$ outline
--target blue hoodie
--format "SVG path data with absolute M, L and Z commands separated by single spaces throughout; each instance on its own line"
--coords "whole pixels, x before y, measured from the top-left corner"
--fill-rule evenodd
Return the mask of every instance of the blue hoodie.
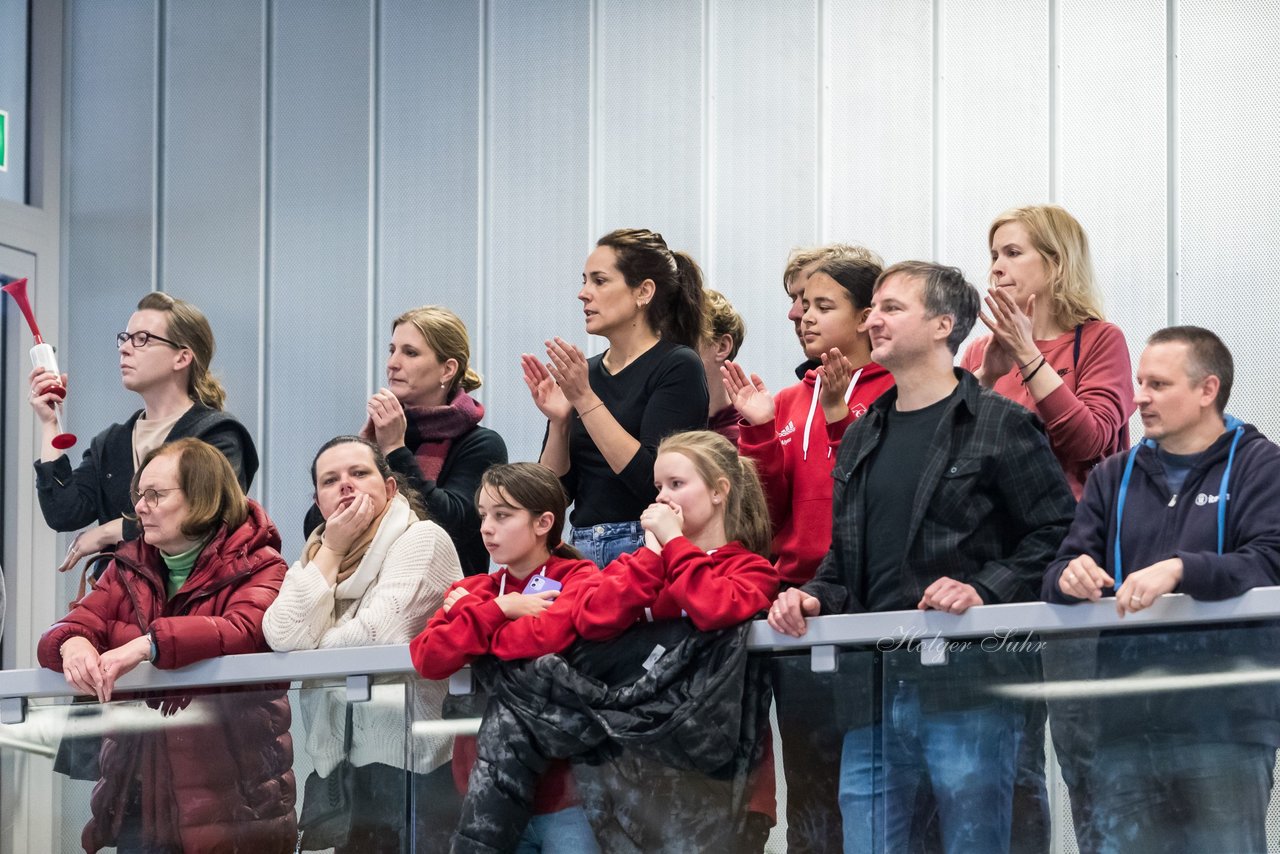
M 1107 459 L 1090 474 L 1068 535 L 1044 575 L 1042 598 L 1053 603 L 1081 602 L 1060 592 L 1057 583 L 1070 560 L 1087 553 L 1112 576 L 1116 575 L 1117 519 L 1123 528 L 1118 550 L 1123 578 L 1159 561 L 1178 556 L 1183 562 L 1183 578 L 1176 591 L 1201 600 L 1220 600 L 1238 596 L 1252 588 L 1280 584 L 1280 449 L 1252 426 L 1227 417 L 1227 430 L 1205 451 L 1190 472 L 1176 501 L 1169 492 L 1154 442 L 1147 441 Z M 1142 693 L 1098 701 L 1100 739 L 1104 742 L 1140 735 L 1170 735 L 1195 741 L 1249 741 L 1280 745 L 1280 692 L 1273 686 Z M 1141 671 L 1162 669 L 1171 674 L 1218 673 L 1240 667 L 1280 665 L 1280 630 L 1273 622 L 1101 633 L 1092 677 L 1123 679 Z M 1114 589 L 1106 588 L 1103 597 L 1114 596 Z
M 1069 561 L 1086 553 L 1115 578 L 1117 517 L 1122 518 L 1123 536 L 1119 541 L 1122 577 L 1162 560 L 1178 556 L 1184 563 L 1183 579 L 1177 591 L 1202 600 L 1220 600 L 1240 595 L 1254 587 L 1280 584 L 1280 449 L 1253 427 L 1229 418 L 1227 430 L 1208 448 L 1188 475 L 1180 495 L 1173 502 L 1154 443 L 1146 439 L 1131 451 L 1110 457 L 1091 473 L 1068 535 L 1045 574 L 1042 591 L 1044 600 L 1063 604 L 1080 601 L 1060 593 L 1057 582 Z M 1224 479 L 1227 496 L 1222 498 Z

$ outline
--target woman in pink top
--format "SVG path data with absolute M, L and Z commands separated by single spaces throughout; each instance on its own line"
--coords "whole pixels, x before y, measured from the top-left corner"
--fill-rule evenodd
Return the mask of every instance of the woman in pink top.
M 1078 501 L 1090 469 L 1105 457 L 1129 447 L 1128 420 L 1135 410 L 1130 355 L 1121 329 L 1103 320 L 1085 233 L 1075 218 L 1059 206 L 1040 205 L 1011 209 L 995 218 L 987 234 L 991 253 L 990 292 L 980 319 L 993 333 L 974 342 L 964 353 L 960 366 L 973 372 L 982 384 L 1036 412 L 1044 422 L 1052 448 Z M 1044 780 L 1044 705 L 1027 707 L 1014 792 L 1012 838 L 1014 851 L 1046 850 L 1049 840 L 1048 798 Z M 1070 793 L 1076 828 L 1089 825 L 1092 807 L 1084 760 L 1087 720 L 1064 707 L 1052 710 L 1054 746 Z M 1061 643 L 1045 651 L 1045 678 L 1088 678 L 1089 648 L 1078 650 Z
M 974 342 L 965 352 L 960 366 L 974 373 L 982 384 L 1036 412 L 1045 423 L 1051 446 L 1078 501 L 1090 469 L 1108 455 L 1129 448 L 1128 420 L 1134 411 L 1132 373 L 1128 348 L 1121 329 L 1103 320 L 1085 234 L 1079 223 L 1060 206 L 1042 205 L 1012 209 L 996 217 L 988 232 L 991 255 L 990 290 L 981 320 L 993 333 Z

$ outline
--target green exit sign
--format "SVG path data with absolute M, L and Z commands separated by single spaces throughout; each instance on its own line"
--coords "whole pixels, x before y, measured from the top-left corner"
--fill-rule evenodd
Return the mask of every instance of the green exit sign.
M 7 171 L 8 135 L 8 114 L 5 110 L 0 110 L 0 171 Z

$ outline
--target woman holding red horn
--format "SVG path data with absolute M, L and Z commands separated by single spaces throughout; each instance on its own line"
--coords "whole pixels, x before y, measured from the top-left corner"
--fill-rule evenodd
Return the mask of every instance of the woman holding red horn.
M 124 517 L 131 509 L 128 487 L 140 461 L 153 449 L 181 438 L 196 437 L 216 447 L 229 460 L 242 489 L 247 490 L 259 465 L 254 443 L 246 428 L 224 410 L 225 390 L 209 371 L 216 344 L 209 322 L 195 305 L 157 291 L 142 297 L 125 330 L 116 336 L 123 386 L 141 396 L 144 406 L 123 423 L 113 424 L 96 436 L 74 470 L 67 455 L 52 444 L 58 432 L 55 405 L 61 400 L 56 386 L 67 383 L 66 373 L 57 378 L 40 366 L 31 372 L 29 401 L 41 424 L 40 459 L 35 463 L 37 496 L 46 522 L 56 531 L 71 531 L 97 523 L 73 539 L 60 570 L 69 570 L 82 559 L 140 536 L 139 524 Z

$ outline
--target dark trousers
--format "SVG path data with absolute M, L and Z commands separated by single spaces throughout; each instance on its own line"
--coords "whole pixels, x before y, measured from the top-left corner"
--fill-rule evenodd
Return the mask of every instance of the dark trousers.
M 822 854 L 842 850 L 843 835 L 839 803 L 840 760 L 845 728 L 839 724 L 836 712 L 838 683 L 833 674 L 813 674 L 808 656 L 778 657 L 772 663 L 772 675 L 786 786 L 787 849 L 790 854 Z
M 1170 854 L 1174 852 L 1231 852 L 1235 854 L 1266 854 L 1266 823 L 1276 748 L 1260 744 L 1196 743 L 1170 736 L 1154 739 L 1138 736 L 1128 743 L 1100 746 L 1093 775 L 1095 786 L 1095 815 L 1102 854 Z

